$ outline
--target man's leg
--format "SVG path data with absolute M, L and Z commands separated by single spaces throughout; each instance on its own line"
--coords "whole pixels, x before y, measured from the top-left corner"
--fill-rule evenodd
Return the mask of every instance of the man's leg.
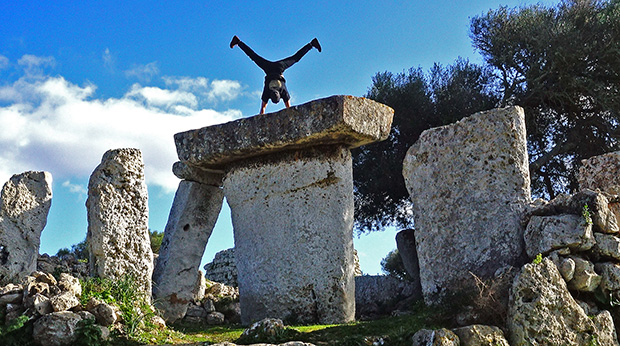
M 291 66 L 297 62 L 309 51 L 314 47 L 321 53 L 321 47 L 317 39 L 315 37 L 311 42 L 307 44 L 298 51 L 292 56 L 278 61 L 275 63 L 279 63 L 283 70 Z
M 264 114 L 265 112 L 266 107 L 267 103 L 263 101 L 262 102 L 260 112 L 259 114 Z
M 261 69 L 267 73 L 268 66 L 273 63 L 263 58 L 256 53 L 248 46 L 243 42 L 239 40 L 237 44 L 250 59 L 256 63 Z

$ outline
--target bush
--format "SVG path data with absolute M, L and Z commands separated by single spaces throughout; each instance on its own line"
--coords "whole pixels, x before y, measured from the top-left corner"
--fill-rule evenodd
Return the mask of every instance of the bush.
M 385 258 L 381 262 L 381 266 L 384 273 L 388 275 L 399 279 L 400 280 L 411 281 L 412 279 L 407 272 L 405 268 L 401 257 L 397 249 L 395 249 L 388 253 Z
M 159 232 L 155 230 L 150 230 L 149 228 L 149 233 L 151 245 L 152 252 L 155 254 L 158 254 L 160 250 L 164 235 L 164 232 Z

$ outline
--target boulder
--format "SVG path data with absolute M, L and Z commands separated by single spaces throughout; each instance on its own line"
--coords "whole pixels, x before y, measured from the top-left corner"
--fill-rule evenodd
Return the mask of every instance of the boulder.
M 117 308 L 111 305 L 104 302 L 102 302 L 90 307 L 89 311 L 93 314 L 95 318 L 97 323 L 103 326 L 108 326 L 116 323 L 117 319 Z
M 151 280 L 153 269 L 153 257 L 148 229 L 148 193 L 144 178 L 144 166 L 140 149 L 117 149 L 106 152 L 103 156 L 101 164 L 95 169 L 89 180 L 87 206 L 88 223 L 87 242 L 89 246 L 91 273 L 102 278 L 116 280 L 128 275 L 133 277 L 149 300 L 151 296 Z
M 595 233 L 594 236 L 596 243 L 594 247 L 594 252 L 600 256 L 613 259 L 620 261 L 620 237 L 613 235 L 609 234 Z
M 568 286 L 570 289 L 584 292 L 593 292 L 599 285 L 601 281 L 601 276 L 597 274 L 594 268 L 594 264 L 587 260 L 583 259 L 579 257 L 572 257 L 571 259 L 575 262 L 575 267 L 573 277 L 568 283 Z
M 53 311 L 57 312 L 69 310 L 79 305 L 80 305 L 80 300 L 72 293 L 67 291 L 62 293 L 51 298 L 50 301 Z
M 65 273 L 61 273 L 60 278 L 58 282 L 58 287 L 64 292 L 69 292 L 73 294 L 78 297 L 80 297 L 82 292 L 82 287 L 79 280 L 69 274 Z
M 491 277 L 496 270 L 507 265 L 520 266 L 525 260 L 523 256 L 523 228 L 521 224 L 522 212 L 531 201 L 528 156 L 527 152 L 524 111 L 519 107 L 509 107 L 475 114 L 456 123 L 424 131 L 414 145 L 408 150 L 403 165 L 403 176 L 412 201 L 416 228 L 415 237 L 419 262 L 422 291 L 426 303 L 436 303 L 449 294 L 476 285 L 471 273 L 483 279 Z
M 156 267 L 153 274 L 154 287 L 153 292 L 156 307 L 162 310 L 164 319 L 169 323 L 184 317 L 188 303 L 196 298 L 198 288 L 202 282 L 202 276 L 199 272 L 200 263 L 207 243 L 220 212 L 224 196 L 221 188 L 190 181 L 181 181 L 176 193 L 165 230 Z M 192 275 L 187 273 L 197 273 Z
M 279 319 L 270 318 L 266 318 L 254 323 L 248 328 L 243 331 L 241 337 L 247 340 L 257 339 L 263 339 L 266 337 L 274 337 L 277 335 L 282 333 L 285 329 L 283 321 Z
M 530 258 L 534 258 L 539 253 L 545 255 L 554 250 L 566 247 L 578 251 L 584 251 L 590 249 L 594 244 L 594 237 L 591 223 L 587 223 L 582 216 L 569 214 L 561 214 L 563 215 L 545 216 L 533 216 L 530 220 L 525 232 L 524 236 L 526 252 Z
M 616 263 L 606 262 L 601 263 L 595 263 L 595 270 L 601 277 L 600 287 L 607 297 L 611 294 L 620 290 L 620 264 Z
M 57 346 L 72 345 L 76 338 L 75 332 L 77 327 L 78 322 L 82 320 L 78 314 L 72 312 L 64 311 L 62 312 L 54 312 L 43 316 L 35 321 L 33 329 L 33 337 L 36 343 L 42 346 Z
M 499 328 L 494 326 L 480 325 L 472 325 L 451 330 L 458 336 L 460 342 L 460 346 L 510 346 L 504 335 L 503 331 Z
M 413 335 L 412 340 L 412 346 L 459 346 L 460 344 L 459 338 L 456 334 L 451 331 L 447 329 L 430 330 L 422 329 Z
M 540 264 L 525 264 L 515 280 L 512 288 L 507 325 L 510 345 L 538 345 L 542 344 L 555 345 L 586 345 L 596 339 L 600 340 L 604 331 L 600 330 L 573 298 L 569 292 L 565 283 L 555 265 L 550 259 L 544 258 Z
M 39 250 L 41 233 L 46 225 L 48 213 L 51 205 L 52 193 L 52 177 L 50 173 L 31 171 L 12 176 L 9 181 L 4 184 L 0 197 L 0 284 L 16 281 L 23 278 L 36 270 L 37 261 Z
M 225 320 L 225 316 L 223 313 L 214 311 L 207 314 L 206 319 L 208 325 L 219 325 L 223 324 Z

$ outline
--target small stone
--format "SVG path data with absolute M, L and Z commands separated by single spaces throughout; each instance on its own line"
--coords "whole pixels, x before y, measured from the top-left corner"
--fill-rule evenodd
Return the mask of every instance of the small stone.
M 205 309 L 201 306 L 196 305 L 192 303 L 188 305 L 186 315 L 184 316 L 190 317 L 194 317 L 202 319 L 202 318 L 206 317 L 207 311 L 206 313 Z
M 594 247 L 594 251 L 601 256 L 618 260 L 620 260 L 620 238 L 616 236 L 609 234 L 595 233 L 594 236 L 596 240 L 596 243 Z
M 503 331 L 499 328 L 494 326 L 478 325 L 472 325 L 451 330 L 458 336 L 460 342 L 460 346 L 510 346 L 504 335 Z
M 223 324 L 225 319 L 225 315 L 222 313 L 214 311 L 207 314 L 206 318 L 207 324 L 212 325 L 219 325 Z
M 10 283 L 5 286 L 1 287 L 0 288 L 0 296 L 7 294 L 19 293 L 23 293 L 23 289 L 22 285 L 15 284 L 11 283 Z
M 253 324 L 248 328 L 243 331 L 242 336 L 251 339 L 255 339 L 267 337 L 271 336 L 275 336 L 285 330 L 285 327 L 283 321 L 279 319 L 270 318 L 266 318 Z
M 208 313 L 216 311 L 216 309 L 214 303 L 212 299 L 205 299 L 203 303 L 203 307 L 206 312 Z
M 459 338 L 456 334 L 451 331 L 447 329 L 430 330 L 422 329 L 413 335 L 412 340 L 414 346 L 459 346 L 460 344 Z
M 151 317 L 151 324 L 152 324 L 156 327 L 162 329 L 166 327 L 166 325 L 165 321 L 162 317 L 155 315 Z
M 89 311 L 95 316 L 97 323 L 103 326 L 108 326 L 114 324 L 117 320 L 116 310 L 113 306 L 106 303 L 100 303 L 90 310 Z
M 562 276 L 566 282 L 570 281 L 574 278 L 575 268 L 576 265 L 574 260 L 570 258 L 565 258 L 563 259 L 562 259 L 558 268 Z
M 594 264 L 591 262 L 578 257 L 571 257 L 575 263 L 575 268 L 573 278 L 568 284 L 569 288 L 574 290 L 586 292 L 593 292 L 599 285 L 601 281 L 601 276 L 596 273 L 594 269 Z
M 82 292 L 82 288 L 80 283 L 78 279 L 66 273 L 60 273 L 60 279 L 58 283 L 58 287 L 63 291 L 67 291 L 73 293 L 75 296 L 80 297 Z
M 0 306 L 4 306 L 10 303 L 11 304 L 16 304 L 21 302 L 23 297 L 23 293 L 10 293 L 12 294 L 7 294 L 0 296 Z
M 55 312 L 66 311 L 71 309 L 79 305 L 80 305 L 79 299 L 71 292 L 64 292 L 59 295 L 52 297 L 50 301 L 52 307 Z
M 616 291 L 620 290 L 620 264 L 607 262 L 595 264 L 595 268 L 596 272 L 600 274 L 602 278 L 601 281 L 600 286 L 604 293 L 609 294 Z
M 33 299 L 34 308 L 37 313 L 41 315 L 45 315 L 54 312 L 54 311 L 49 298 L 45 296 L 40 294 L 36 294 Z

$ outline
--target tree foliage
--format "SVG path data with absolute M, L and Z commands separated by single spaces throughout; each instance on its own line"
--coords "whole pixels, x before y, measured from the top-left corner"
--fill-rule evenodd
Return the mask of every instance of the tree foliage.
M 391 106 L 395 111 L 392 131 L 387 141 L 366 146 L 354 151 L 354 177 L 356 197 L 356 227 L 360 232 L 378 230 L 390 225 L 403 227 L 410 226 L 411 218 L 408 212 L 408 196 L 402 176 L 402 162 L 407 150 L 425 129 L 454 122 L 477 111 L 517 104 L 525 109 L 532 189 L 535 196 L 552 198 L 561 192 L 572 192 L 577 188 L 576 173 L 581 160 L 620 148 L 620 0 L 565 0 L 553 6 L 536 5 L 515 8 L 501 7 L 471 19 L 470 36 L 474 46 L 482 55 L 486 64 L 479 66 L 460 59 L 446 68 L 436 65 L 426 76 L 419 68 L 395 75 L 389 72 L 377 73 L 366 97 Z
M 620 98 L 620 1 L 568 0 L 551 7 L 539 5 L 511 9 L 504 6 L 472 19 L 471 26 L 471 36 L 474 46 L 480 51 L 486 62 L 494 70 L 502 98 L 501 105 L 519 105 L 525 108 L 533 190 L 535 194 L 552 198 L 559 192 L 570 192 L 577 188 L 576 175 L 577 167 L 582 159 L 614 150 L 618 150 Z
M 389 72 L 378 73 L 373 78 L 373 83 L 366 97 L 387 105 L 395 110 L 391 131 L 387 140 L 358 148 L 353 151 L 353 170 L 355 189 L 356 228 L 361 232 L 379 230 L 389 226 L 409 227 L 412 223 L 407 193 L 402 172 L 402 163 L 409 147 L 414 144 L 424 130 L 453 122 L 480 110 L 492 108 L 498 102 L 491 86 L 491 74 L 483 68 L 459 58 L 453 65 L 445 67 L 436 64 L 426 76 L 420 68 L 397 74 Z

